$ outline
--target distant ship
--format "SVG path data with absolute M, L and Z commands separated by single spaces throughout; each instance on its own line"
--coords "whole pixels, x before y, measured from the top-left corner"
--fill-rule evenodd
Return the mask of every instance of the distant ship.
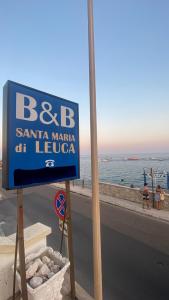
M 140 159 L 140 158 L 134 156 L 132 157 L 128 157 L 127 160 L 133 160 L 131 161 L 135 160 L 133 161 L 138 160 Z
M 101 159 L 102 162 L 108 162 L 112 161 L 112 158 L 104 158 L 106 159 Z
M 168 160 L 168 158 L 161 158 L 155 157 L 151 157 L 150 160 L 161 161 Z

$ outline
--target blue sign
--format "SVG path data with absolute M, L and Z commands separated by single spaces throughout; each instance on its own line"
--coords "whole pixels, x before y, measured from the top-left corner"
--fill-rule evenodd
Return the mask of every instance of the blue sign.
M 23 188 L 23 187 L 79 178 L 79 121 L 78 104 L 37 90 L 8 80 L 4 87 L 3 100 L 3 135 L 2 176 L 2 186 L 6 189 Z

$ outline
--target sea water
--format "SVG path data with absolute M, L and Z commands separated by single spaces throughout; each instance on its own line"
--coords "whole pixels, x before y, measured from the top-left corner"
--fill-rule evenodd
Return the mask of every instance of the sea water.
M 146 181 L 150 187 L 152 183 L 151 169 L 153 172 L 153 183 L 155 187 L 159 183 L 163 188 L 167 188 L 167 172 L 169 172 L 169 154 L 162 154 L 158 153 L 154 154 L 147 154 L 131 155 L 125 154 L 115 155 L 109 155 L 103 154 L 98 156 L 99 170 L 99 181 L 104 182 L 118 184 L 128 186 L 141 187 L 144 183 L 144 172 L 146 175 Z M 82 155 L 80 159 L 80 176 L 87 186 L 91 184 L 91 157 L 88 155 Z

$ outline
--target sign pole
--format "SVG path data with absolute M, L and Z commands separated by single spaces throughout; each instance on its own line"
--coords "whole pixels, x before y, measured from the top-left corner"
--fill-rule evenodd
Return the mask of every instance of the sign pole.
M 12 300 L 15 300 L 15 294 L 16 278 L 16 274 L 17 262 L 18 246 L 18 220 L 17 222 L 16 235 L 15 248 L 15 252 L 14 265 L 14 269 L 13 284 L 13 296 Z
M 92 181 L 92 207 L 93 229 L 93 252 L 94 274 L 94 294 L 95 300 L 102 300 L 102 274 L 101 253 L 101 244 L 100 221 L 100 213 L 99 194 L 98 171 L 98 164 L 97 141 L 97 129 L 96 106 L 96 96 L 95 73 L 95 66 L 94 43 L 94 32 L 93 9 L 93 0 L 88 0 L 88 27 L 89 49 L 89 66 L 90 88 L 90 120 L 91 142 L 91 159 Z
M 62 250 L 64 238 L 65 225 L 66 223 L 65 224 L 66 220 L 66 209 L 65 207 L 64 218 L 62 225 L 62 231 L 61 238 L 60 249 L 60 253 L 62 253 Z M 67 248 L 66 250 L 66 256 L 67 254 Z
M 151 167 L 150 172 L 152 180 L 152 193 L 153 205 L 153 209 L 155 206 L 155 200 L 154 187 L 154 173 L 152 168 Z
M 28 300 L 27 290 L 26 279 L 25 262 L 25 258 L 24 239 L 24 225 L 23 227 L 24 222 L 23 209 L 23 189 L 17 189 L 17 220 L 18 226 L 17 224 L 18 230 L 18 235 L 19 251 L 20 269 L 21 282 L 22 292 L 22 296 L 23 300 Z
M 67 215 L 66 220 L 67 218 L 68 234 L 68 248 L 70 264 L 70 275 L 71 293 L 71 299 L 74 300 L 76 299 L 75 286 L 75 280 L 74 263 L 73 246 L 72 229 L 71 209 L 70 189 L 70 181 L 65 181 L 66 192 L 67 210 Z

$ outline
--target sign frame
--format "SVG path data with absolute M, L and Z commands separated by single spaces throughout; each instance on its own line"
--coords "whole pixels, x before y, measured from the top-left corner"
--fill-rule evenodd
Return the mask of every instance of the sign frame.
M 5 85 L 3 91 L 3 138 L 2 161 L 2 186 L 6 189 L 15 189 L 40 185 L 67 180 L 71 180 L 80 178 L 80 164 L 79 141 L 79 108 L 78 104 L 60 97 L 8 80 Z M 32 129 L 33 134 L 35 131 L 40 133 L 46 132 L 46 141 L 44 135 L 43 137 L 46 148 L 40 150 L 40 145 L 43 141 L 39 138 L 20 136 L 22 137 L 15 136 L 23 133 L 21 130 L 16 133 L 16 130 L 23 129 L 24 134 Z M 36 108 L 33 108 L 35 115 L 37 112 L 37 119 L 33 122 L 28 121 L 28 116 L 25 117 L 29 112 L 29 105 L 25 104 L 32 96 L 36 101 Z M 17 116 L 17 108 L 18 94 L 24 95 L 24 108 L 22 112 L 20 109 Z M 66 140 L 51 140 L 51 133 L 53 139 L 58 136 Z M 33 151 L 33 142 L 36 143 L 36 152 L 38 147 L 38 154 Z M 17 119 L 18 115 L 24 112 L 24 119 Z M 51 151 L 52 145 L 54 148 L 55 153 Z M 71 122 L 74 122 L 74 127 L 71 127 Z M 53 161 L 55 162 L 55 166 L 50 163 Z M 39 162 L 43 160 L 44 166 Z M 60 151 L 56 150 L 57 144 Z M 32 169 L 29 169 L 29 164 L 31 164 Z M 72 118 L 69 114 L 74 113 Z M 42 128 L 39 126 L 43 121 Z M 22 145 L 22 152 L 19 147 Z M 24 158 L 18 159 L 19 156 Z M 47 140 L 47 134 L 49 137 Z M 35 167 L 36 163 L 38 167 Z M 47 153 L 43 151 L 48 151 Z

